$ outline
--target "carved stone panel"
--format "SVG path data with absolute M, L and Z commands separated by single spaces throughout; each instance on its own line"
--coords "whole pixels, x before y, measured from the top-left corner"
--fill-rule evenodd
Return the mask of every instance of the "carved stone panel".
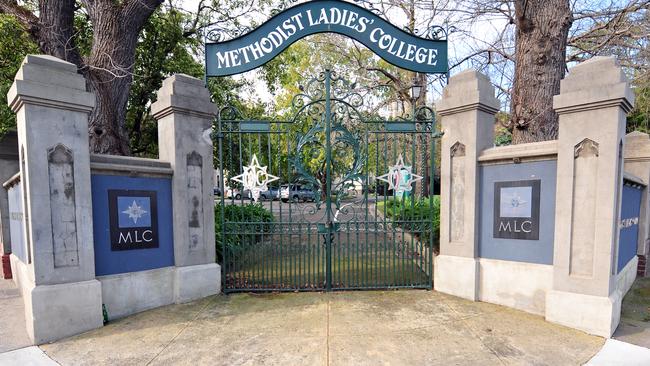
M 194 150 L 193 152 L 187 155 L 187 179 L 189 231 L 189 247 L 190 251 L 196 250 L 202 247 L 203 241 L 203 198 L 202 165 L 202 156 Z
M 48 150 L 48 168 L 51 216 L 52 238 L 55 267 L 78 266 L 78 248 L 75 205 L 75 190 L 74 161 L 72 151 L 62 144 L 58 144 Z
M 571 223 L 571 240 L 570 275 L 589 277 L 593 276 L 594 268 L 595 232 L 595 217 L 597 210 L 597 189 L 599 148 L 597 143 L 589 139 L 585 139 L 574 147 L 573 192 L 573 203 Z
M 451 169 L 450 186 L 450 214 L 449 225 L 450 241 L 455 242 L 462 241 L 464 237 L 464 226 L 465 176 L 465 145 L 457 141 L 451 148 L 450 153 L 450 165 Z

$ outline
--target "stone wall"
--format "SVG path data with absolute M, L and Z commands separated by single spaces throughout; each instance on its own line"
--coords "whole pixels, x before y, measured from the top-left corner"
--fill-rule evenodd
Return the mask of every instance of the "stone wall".
M 24 300 L 27 332 L 35 344 L 44 343 L 102 326 L 102 308 L 107 308 L 111 320 L 157 306 L 189 301 L 220 292 L 220 268 L 215 259 L 212 177 L 212 141 L 205 138 L 216 109 L 201 80 L 178 74 L 165 80 L 153 110 L 159 122 L 160 159 L 144 159 L 89 154 L 88 117 L 95 105 L 95 96 L 86 91 L 86 84 L 74 65 L 50 56 L 27 55 L 8 94 L 9 105 L 17 115 L 18 161 L 12 174 L 19 170 L 19 192 L 23 220 L 21 226 L 26 255 L 10 255 L 11 268 Z
M 647 187 L 650 182 L 650 138 L 647 133 L 636 132 L 632 132 L 626 135 L 625 142 L 624 159 L 625 171 L 637 178 L 639 182 Z M 650 217 L 648 216 L 650 212 L 650 198 L 647 189 L 643 189 L 641 201 L 642 201 L 639 219 L 639 227 L 638 248 L 637 252 L 638 258 L 638 267 L 637 271 L 639 276 L 650 276 L 650 268 L 646 265 L 650 252 Z
M 3 278 L 8 279 L 12 278 L 10 263 L 10 255 L 12 251 L 11 241 L 9 208 L 8 207 L 8 193 L 5 189 L 0 189 L 0 272 Z M 18 148 L 17 135 L 15 131 L 8 131 L 0 140 L 0 183 L 6 182 L 19 171 L 18 159 Z
M 543 315 L 548 320 L 606 337 L 610 337 L 618 324 L 622 297 L 632 284 L 638 260 L 619 260 L 619 236 L 624 172 L 623 159 L 625 148 L 625 117 L 632 107 L 634 98 L 621 69 L 613 58 L 597 57 L 571 69 L 561 84 L 561 92 L 554 100 L 554 107 L 560 116 L 559 140 L 493 148 L 492 128 L 497 107 L 493 89 L 487 77 L 472 71 L 453 76 L 437 106 L 443 130 L 441 164 L 442 179 L 441 220 L 441 254 L 436 260 L 434 286 L 437 290 L 474 300 L 488 301 Z

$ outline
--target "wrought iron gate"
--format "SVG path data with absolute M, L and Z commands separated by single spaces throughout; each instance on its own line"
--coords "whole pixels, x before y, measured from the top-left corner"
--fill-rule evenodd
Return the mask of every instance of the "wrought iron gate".
M 433 111 L 423 106 L 406 119 L 391 121 L 372 118 L 360 111 L 363 99 L 346 80 L 329 71 L 310 81 L 293 100 L 289 119 L 281 121 L 245 119 L 237 108 L 229 105 L 221 109 L 217 117 L 218 175 L 216 192 L 217 248 L 222 260 L 222 278 L 224 292 L 251 291 L 379 289 L 392 288 L 432 288 L 433 245 L 436 240 L 433 224 L 434 207 L 433 180 L 424 178 L 433 175 L 436 132 Z

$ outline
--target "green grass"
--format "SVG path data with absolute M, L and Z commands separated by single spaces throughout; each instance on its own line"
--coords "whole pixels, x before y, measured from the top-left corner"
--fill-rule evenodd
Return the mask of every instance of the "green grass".
M 280 247 L 275 242 L 267 245 L 257 245 L 239 254 L 235 264 L 231 260 L 226 266 L 226 288 L 275 288 L 279 289 L 294 288 L 321 288 L 325 287 L 326 271 L 326 253 L 323 246 L 317 244 L 307 247 L 299 245 Z M 420 266 L 428 271 L 429 260 L 412 252 L 407 255 L 397 254 L 393 248 L 381 248 L 377 246 L 368 246 L 358 250 L 354 244 L 353 248 L 343 249 L 333 246 L 332 251 L 332 287 L 337 288 L 368 287 L 424 286 L 432 282 Z
M 650 278 L 638 278 L 637 279 L 631 289 L 626 295 L 623 300 L 621 317 L 637 321 L 650 322 Z

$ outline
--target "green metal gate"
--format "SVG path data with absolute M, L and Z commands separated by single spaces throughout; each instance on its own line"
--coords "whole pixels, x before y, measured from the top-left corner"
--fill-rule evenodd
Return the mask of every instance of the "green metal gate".
M 433 111 L 424 106 L 407 118 L 393 121 L 373 119 L 359 110 L 364 100 L 345 79 L 328 70 L 309 82 L 293 100 L 289 119 L 279 121 L 246 119 L 234 106 L 221 108 L 216 122 L 218 151 L 216 193 L 217 246 L 221 259 L 224 292 L 251 291 L 291 291 L 408 288 L 432 288 L 434 231 L 433 224 L 434 207 L 433 182 L 434 160 L 435 132 Z

